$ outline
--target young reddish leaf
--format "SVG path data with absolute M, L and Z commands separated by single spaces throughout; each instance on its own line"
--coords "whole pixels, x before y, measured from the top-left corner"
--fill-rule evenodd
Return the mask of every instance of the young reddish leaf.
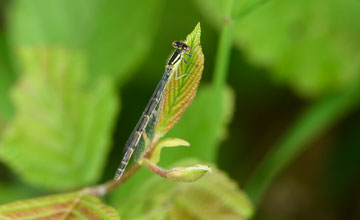
M 187 56 L 185 53 L 184 57 L 188 64 L 186 64 L 184 60 L 182 60 L 176 71 L 177 71 L 177 77 L 184 76 L 176 80 L 174 76 L 170 81 L 167 87 L 165 92 L 164 103 L 157 128 L 156 134 L 159 136 L 162 136 L 176 124 L 185 110 L 190 104 L 194 98 L 196 94 L 197 88 L 200 81 L 204 66 L 204 57 L 200 43 L 200 37 L 201 33 L 200 24 L 199 22 L 194 29 L 187 37 L 185 41 L 191 48 L 190 53 L 192 56 Z
M 115 209 L 109 206 L 102 204 L 98 198 L 84 193 L 85 192 L 77 192 L 65 194 L 55 195 L 33 199 L 19 201 L 0 206 L 0 219 L 8 220 L 35 219 L 39 220 L 52 219 L 69 219 L 74 220 L 78 219 L 99 220 L 118 220 L 120 219 Z

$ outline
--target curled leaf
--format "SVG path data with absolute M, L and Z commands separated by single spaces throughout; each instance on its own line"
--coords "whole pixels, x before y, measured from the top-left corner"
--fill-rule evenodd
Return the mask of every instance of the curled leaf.
M 102 204 L 99 199 L 93 196 L 85 194 L 84 192 L 76 192 L 74 193 L 62 194 L 20 201 L 0 206 L 0 219 L 8 220 L 41 219 L 77 219 L 100 220 L 118 220 L 120 219 L 115 209 L 109 206 Z
M 184 140 L 177 138 L 165 138 L 167 139 L 162 139 L 156 146 L 151 156 L 150 161 L 156 164 L 158 163 L 160 159 L 161 151 L 164 147 L 169 147 L 186 146 L 190 146 L 190 143 Z
M 177 69 L 177 76 L 185 76 L 181 78 L 176 80 L 172 78 L 167 86 L 165 93 L 164 102 L 162 109 L 161 116 L 160 120 L 158 124 L 156 133 L 158 136 L 162 136 L 174 126 L 180 118 L 185 110 L 190 104 L 194 98 L 200 81 L 204 66 L 204 57 L 200 43 L 200 38 L 201 32 L 200 23 L 198 23 L 194 29 L 187 37 L 185 41 L 191 48 L 192 57 L 185 55 L 185 59 L 187 60 L 188 65 L 182 60 L 180 64 Z
M 211 172 L 211 170 L 210 166 L 203 165 L 199 164 L 196 165 L 191 167 L 177 167 L 172 169 L 167 172 L 166 178 L 170 179 L 169 180 L 181 182 L 192 182 L 196 181 L 206 174 L 206 173 Z

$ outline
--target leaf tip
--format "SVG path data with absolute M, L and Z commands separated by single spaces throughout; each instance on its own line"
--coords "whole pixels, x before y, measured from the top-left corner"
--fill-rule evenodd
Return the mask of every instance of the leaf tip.
M 195 28 L 197 31 L 197 29 L 201 31 L 201 28 L 200 21 L 196 24 Z

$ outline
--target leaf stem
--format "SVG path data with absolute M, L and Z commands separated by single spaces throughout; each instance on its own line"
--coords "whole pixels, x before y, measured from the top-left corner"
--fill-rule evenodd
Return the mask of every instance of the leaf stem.
M 331 95 L 310 106 L 307 110 L 305 110 L 285 136 L 273 148 L 267 155 L 255 171 L 254 174 L 250 179 L 245 189 L 249 196 L 256 205 L 260 202 L 266 190 L 269 186 L 274 178 L 302 151 L 307 147 L 309 142 L 313 140 L 326 130 L 333 125 L 349 112 L 355 108 L 359 104 L 360 98 L 360 85 L 347 88 L 339 93 Z
M 150 161 L 146 159 L 144 161 L 145 168 L 146 167 L 151 171 L 156 174 L 164 178 L 168 177 L 167 176 L 168 171 L 163 169 L 163 168 L 160 167 Z

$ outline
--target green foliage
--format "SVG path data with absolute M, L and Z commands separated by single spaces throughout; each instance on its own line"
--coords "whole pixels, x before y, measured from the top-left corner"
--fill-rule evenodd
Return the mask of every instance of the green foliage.
M 309 142 L 322 133 L 329 127 L 345 115 L 360 105 L 360 81 L 357 86 L 350 87 L 339 93 L 330 95 L 319 101 L 308 108 L 297 120 L 292 127 L 269 153 L 267 157 L 263 160 L 246 187 L 246 191 L 252 200 L 256 204 L 260 202 L 265 191 L 277 173 L 279 172 L 303 150 Z
M 358 22 L 353 22 L 359 20 L 359 3 L 355 1 L 298 1 L 292 2 L 280 0 L 270 1 L 263 0 L 241 1 L 198 0 L 201 10 L 213 25 L 221 29 L 221 36 L 218 51 L 218 63 L 223 63 L 215 69 L 216 76 L 226 71 L 228 61 L 230 42 L 245 50 L 247 56 L 257 66 L 262 66 L 269 69 L 275 81 L 286 83 L 304 96 L 317 96 L 330 93 L 303 112 L 293 125 L 283 136 L 260 164 L 247 186 L 246 190 L 253 201 L 258 204 L 272 181 L 309 143 L 358 106 L 359 89 L 359 47 L 360 26 Z M 219 77 L 220 85 L 223 78 Z
M 246 219 L 251 217 L 253 212 L 253 208 L 246 195 L 238 188 L 234 182 L 218 169 L 214 169 L 212 174 L 208 175 L 193 183 L 177 183 L 168 181 L 155 176 L 142 183 L 141 187 L 139 187 L 133 195 L 127 199 L 126 203 L 122 203 L 118 206 L 122 217 L 125 219 Z M 195 161 L 186 161 L 174 166 L 193 164 Z
M 170 164 L 179 159 L 189 157 L 195 157 L 204 161 L 215 162 L 219 144 L 226 136 L 227 132 L 227 127 L 233 115 L 235 94 L 230 88 L 226 88 L 222 93 L 221 99 L 222 103 L 214 103 L 213 87 L 208 85 L 202 87 L 199 91 L 197 97 L 184 115 L 183 119 L 178 124 L 167 136 L 174 136 L 183 138 L 190 142 L 192 147 L 184 149 L 172 150 L 166 153 L 166 157 L 161 160 L 166 164 Z M 213 105 L 218 105 L 221 107 L 221 111 L 217 112 Z
M 108 220 L 120 220 L 119 216 L 114 208 L 105 205 L 97 198 L 82 192 L 76 192 L 67 194 L 55 195 L 16 202 L 1 206 L 0 207 L 0 218 L 5 219 L 19 220 L 28 219 L 67 219 Z
M 202 158 L 203 161 L 207 161 L 215 160 L 217 154 L 219 142 L 226 137 L 227 132 L 226 128 L 231 119 L 233 112 L 234 95 L 232 90 L 228 88 L 223 92 L 223 106 L 226 108 L 220 112 L 215 112 L 211 107 L 213 103 L 213 99 L 211 91 L 212 87 L 208 86 L 203 86 L 199 91 L 197 97 L 192 104 L 184 114 L 184 116 L 173 129 L 169 133 L 167 136 L 183 137 L 190 142 L 192 147 L 186 148 L 163 149 L 164 156 L 161 157 L 160 165 L 164 164 L 168 166 L 174 164 L 175 161 L 191 157 Z M 139 172 L 118 190 L 115 191 L 111 197 L 111 201 L 116 204 L 126 204 L 128 198 L 133 196 L 143 184 L 150 177 L 150 172 L 144 170 Z M 221 125 L 217 126 L 211 123 L 208 115 L 217 115 L 221 121 Z M 195 132 L 198 128 L 202 132 Z
M 200 177 L 199 181 L 190 184 L 170 181 L 153 175 L 149 170 L 141 169 L 108 198 L 110 203 L 115 204 L 125 219 L 250 219 L 254 211 L 246 195 L 220 170 L 208 175 L 209 166 L 194 166 L 194 160 L 168 167 L 176 161 L 190 156 L 205 162 L 216 162 L 240 182 L 249 174 L 250 178 L 245 189 L 254 205 L 263 204 L 259 211 L 270 210 L 261 199 L 273 181 L 310 143 L 359 106 L 359 56 L 360 47 L 359 2 L 354 0 L 311 1 L 257 0 L 197 0 L 198 9 L 210 23 L 202 22 L 202 44 L 199 24 L 186 40 L 195 51 L 192 57 L 184 57 L 192 64 L 186 65 L 182 60 L 177 75 L 189 74 L 179 80 L 172 80 L 166 91 L 165 99 L 151 119 L 139 146 L 139 160 L 169 179 L 177 181 L 192 181 Z M 62 191 L 96 183 L 102 175 L 104 179 L 113 175 L 113 167 L 121 158 L 120 149 L 109 156 L 110 138 L 114 139 L 116 149 L 130 131 L 147 97 L 161 73 L 170 42 L 181 38 L 191 25 L 202 18 L 188 0 L 181 3 L 168 1 L 162 14 L 163 0 L 148 1 L 100 0 L 15 0 L 9 1 L 8 8 L 0 7 L 0 157 L 0 203 L 37 196 L 47 190 Z M 38 219 L 40 215 L 47 219 L 53 214 L 63 218 L 90 214 L 95 219 L 118 219 L 116 211 L 102 204 L 92 196 L 77 192 L 7 204 L 0 207 L 0 218 L 28 217 Z M 332 207 L 346 206 L 347 214 L 355 197 L 350 192 L 356 189 L 356 178 L 350 170 L 356 170 L 356 155 L 349 151 L 328 169 L 334 175 L 331 189 L 342 194 L 332 201 Z M 330 150 L 332 142 L 344 147 L 348 138 L 336 138 L 347 133 L 335 128 L 331 135 L 325 135 L 318 145 Z M 313 102 L 299 114 L 294 113 L 310 103 L 285 89 L 271 83 L 287 85 L 303 96 L 312 97 Z M 125 91 L 126 111 L 119 115 L 116 91 Z M 108 192 L 105 187 L 110 182 L 82 191 L 102 196 Z M 263 160 L 250 154 L 263 152 L 283 132 L 282 136 Z M 218 147 L 227 134 L 230 121 L 233 130 L 220 154 Z M 198 97 L 193 101 L 201 78 L 212 81 L 199 88 Z M 286 113 L 276 118 L 269 114 L 279 109 Z M 341 126 L 356 123 L 353 114 L 350 119 L 342 122 Z M 152 154 L 142 158 L 148 146 L 154 147 Z M 208 58 L 205 72 L 202 76 L 204 57 L 202 49 Z M 348 146 L 358 146 L 354 128 L 354 139 L 349 141 Z M 295 120 L 289 129 L 284 129 L 295 114 Z M 281 204 L 276 212 L 289 213 Z M 228 153 L 232 153 L 237 160 L 229 161 Z M 218 29 L 219 34 L 207 26 L 209 24 Z M 260 164 L 252 175 L 252 165 Z M 239 107 L 234 115 L 235 98 Z M 191 147 L 174 149 L 175 146 L 188 146 L 191 142 Z M 268 82 L 266 74 L 270 74 L 273 82 Z M 156 27 L 162 17 L 161 30 Z M 131 73 L 135 78 L 131 81 L 127 81 Z M 326 217 L 332 217 L 331 212 L 326 212 Z M 21 52 L 13 57 L 14 50 Z M 227 86 L 229 74 L 231 87 Z M 326 155 L 326 151 L 321 149 L 321 155 Z M 232 50 L 233 46 L 243 51 Z M 335 153 L 341 156 L 344 150 Z M 113 126 L 118 123 L 115 133 Z M 237 158 L 247 158 L 244 162 Z M 170 169 L 162 169 L 158 164 Z M 134 69 L 142 70 L 135 74 Z M 104 171 L 105 164 L 109 169 Z
M 225 89 L 222 95 L 222 101 L 221 105 L 223 109 L 218 112 L 213 109 L 213 105 L 219 105 L 219 103 L 214 104 L 212 89 L 212 87 L 208 86 L 200 89 L 198 96 L 193 103 L 185 113 L 183 118 L 178 122 L 178 126 L 174 127 L 167 136 L 178 137 L 183 137 L 190 141 L 192 147 L 184 149 L 173 149 L 165 154 L 167 155 L 161 157 L 162 164 L 172 164 L 177 160 L 185 158 L 190 156 L 200 158 L 204 161 L 214 161 L 216 156 L 218 143 L 225 137 L 226 132 L 225 128 L 230 121 L 233 111 L 234 93 L 229 89 Z M 138 189 L 146 180 L 150 172 L 140 171 L 124 185 L 111 196 L 111 200 L 115 203 L 126 203 L 126 199 L 138 190 Z M 220 121 L 220 124 L 214 124 L 212 119 L 215 117 L 215 121 Z M 190 94 L 192 97 L 192 93 L 190 89 Z M 202 132 L 194 132 L 198 130 Z M 202 49 L 199 46 L 197 48 Z M 165 110 L 164 114 L 167 114 Z M 157 158 L 155 161 L 158 162 Z
M 143 0 L 132 2 L 109 0 L 102 1 L 36 0 L 32 2 L 17 0 L 11 6 L 9 12 L 9 37 L 11 41 L 11 48 L 19 51 L 16 57 L 17 70 L 21 72 L 17 81 L 9 76 L 0 87 L 6 89 L 0 94 L 7 98 L 4 105 L 11 106 L 10 102 L 14 103 L 15 111 L 13 119 L 9 121 L 0 140 L 0 159 L 26 183 L 44 189 L 62 191 L 95 183 L 102 173 L 109 148 L 109 141 L 118 108 L 115 92 L 115 85 L 122 86 L 130 70 L 140 66 L 140 62 L 152 45 L 151 40 L 156 28 L 156 23 L 163 1 L 150 2 Z M 193 185 L 176 183 L 152 177 L 161 184 L 141 187 L 147 190 L 159 187 L 166 181 L 169 188 L 157 188 L 162 201 L 174 202 L 173 207 L 165 207 L 154 202 L 150 211 L 152 218 L 169 217 L 173 219 L 181 219 L 187 216 L 200 219 L 219 218 L 249 218 L 252 214 L 252 208 L 247 198 L 230 179 L 218 170 L 213 175 L 204 175 L 210 171 L 209 166 L 195 165 L 196 166 L 178 167 L 167 170 L 168 178 L 175 181 L 194 181 L 204 176 L 206 180 L 197 182 Z M 213 86 L 208 86 L 201 89 L 199 96 L 200 100 L 194 102 L 194 106 L 187 113 L 182 127 L 172 133 L 190 137 L 194 149 L 186 153 L 208 161 L 215 161 L 218 142 L 225 137 L 226 127 L 233 113 L 234 96 L 231 90 L 224 87 L 216 89 L 216 95 L 222 99 L 213 99 Z M 194 98 L 204 69 L 204 57 L 200 40 L 200 23 L 184 41 L 192 47 L 193 56 L 186 59 L 191 65 L 181 62 L 177 69 L 178 75 L 187 75 L 178 80 L 172 79 L 167 88 L 164 101 L 146 131 L 146 137 L 142 139 L 144 147 L 154 141 L 154 130 L 156 139 L 164 135 L 175 125 Z M 82 192 L 77 192 L 21 201 L 0 206 L 0 218 L 50 218 L 119 219 L 113 209 L 101 204 L 99 200 Z M 190 145 L 181 139 L 164 139 L 159 142 L 150 159 L 155 164 L 159 161 L 162 148 L 178 145 Z M 147 199 L 158 198 L 154 193 L 143 193 L 144 199 L 136 202 L 142 205 L 128 211 L 146 208 Z M 164 158 L 172 162 L 185 156 L 181 154 Z M 13 189 L 7 194 L 17 199 L 22 199 Z M 10 71 L 9 62 L 6 60 L 4 71 Z M 147 211 L 136 214 L 147 219 Z M 137 187 L 144 183 L 135 179 Z M 126 207 L 135 199 L 121 205 Z M 12 86 L 10 100 L 7 93 Z M 10 189 L 7 185 L 0 185 L 4 189 Z
M 315 1 L 302 1 L 292 2 L 279 0 L 269 2 L 243 19 L 238 24 L 235 35 L 237 45 L 245 49 L 252 61 L 260 64 L 270 69 L 274 79 L 281 82 L 286 83 L 304 95 L 312 96 L 352 85 L 359 78 L 360 66 L 359 62 L 360 50 L 360 44 L 357 40 L 360 36 L 360 29 L 349 29 L 346 23 L 339 22 L 340 16 L 351 17 L 356 20 L 360 19 L 358 11 L 360 5 L 354 1 L 344 1 L 341 5 L 334 1 L 319 0 Z M 357 11 L 345 12 L 343 4 L 352 7 L 357 7 Z
M 360 19 L 359 15 L 360 3 L 351 0 L 343 1 L 328 1 L 324 0 L 308 1 L 297 1 L 275 0 L 266 2 L 253 10 L 235 21 L 234 36 L 234 41 L 237 46 L 244 50 L 253 63 L 264 66 L 269 69 L 275 81 L 287 84 L 302 94 L 308 96 L 314 96 L 350 86 L 359 78 L 360 66 L 359 58 L 360 44 L 357 39 L 360 35 L 359 25 L 353 21 Z M 214 0 L 210 1 L 199 1 L 207 10 L 203 11 L 216 27 L 222 23 L 222 17 L 218 9 L 225 1 Z M 260 3 L 265 1 L 247 1 L 247 2 Z M 238 10 L 248 8 L 246 4 Z
M 106 78 L 99 79 L 97 84 L 86 86 L 87 75 L 86 61 L 81 53 L 56 47 L 52 48 L 40 47 L 36 48 L 25 48 L 20 51 L 19 56 L 22 61 L 23 73 L 14 90 L 12 98 L 16 108 L 17 114 L 6 129 L 1 140 L 0 157 L 9 166 L 23 179 L 32 184 L 52 189 L 67 189 L 77 187 L 95 182 L 101 175 L 109 147 L 109 138 L 115 114 L 118 107 L 114 89 L 114 84 Z
M 83 0 L 36 0 L 32 1 L 22 0 L 16 0 L 11 8 L 9 19 L 11 27 L 11 35 L 16 46 L 31 45 L 58 45 L 65 46 L 69 48 L 80 48 L 88 58 L 89 62 L 87 63 L 90 76 L 88 80 L 94 81 L 97 79 L 95 76 L 106 74 L 112 77 L 116 77 L 119 83 L 126 79 L 131 70 L 138 67 L 140 61 L 145 58 L 147 52 L 151 49 L 149 46 L 153 36 L 163 3 L 162 0 L 149 1 L 145 0 L 136 1 L 102 0 L 95 0 L 91 1 Z

